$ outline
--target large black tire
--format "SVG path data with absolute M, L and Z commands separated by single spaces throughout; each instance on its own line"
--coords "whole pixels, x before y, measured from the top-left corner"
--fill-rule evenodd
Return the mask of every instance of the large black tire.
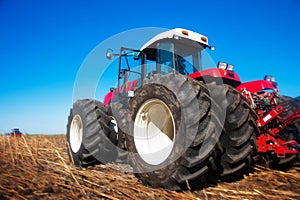
M 108 114 L 107 108 L 103 106 L 103 104 L 95 100 L 87 99 L 79 100 L 74 103 L 69 115 L 67 127 L 67 143 L 68 151 L 71 161 L 77 166 L 85 167 L 92 166 L 96 164 L 103 163 L 114 162 L 117 157 L 117 137 L 116 133 L 110 126 L 111 120 Z
M 134 170 L 143 183 L 156 187 L 163 187 L 168 189 L 177 190 L 201 187 L 203 184 L 208 183 L 210 178 L 214 177 L 216 169 L 215 159 L 219 157 L 220 149 L 219 137 L 222 131 L 221 121 L 219 117 L 212 107 L 212 101 L 205 86 L 201 83 L 185 76 L 172 74 L 164 75 L 155 74 L 152 79 L 146 79 L 143 87 L 136 91 L 134 97 L 130 102 L 129 112 L 133 123 L 129 123 L 130 127 L 130 133 L 126 135 L 126 142 L 129 153 L 129 158 Z M 135 122 L 139 122 L 140 113 L 149 106 L 148 114 L 145 110 L 145 118 L 149 115 L 151 119 L 151 108 L 156 106 L 155 103 L 159 104 L 163 109 L 167 109 L 171 117 L 162 119 L 164 121 L 172 117 L 174 130 L 169 136 L 172 141 L 173 146 L 169 154 L 165 155 L 167 159 L 154 163 L 147 159 L 140 151 L 134 125 L 139 128 Z M 165 122 L 164 125 L 161 131 L 165 130 Z
M 246 98 L 242 94 L 232 87 L 228 85 L 218 85 L 215 83 L 208 83 L 208 87 L 211 93 L 224 93 L 226 97 L 226 106 L 219 106 L 225 110 L 226 114 L 226 118 L 224 126 L 224 132 L 222 135 L 220 140 L 223 148 L 222 154 L 220 160 L 220 171 L 221 179 L 226 180 L 233 180 L 241 178 L 243 174 L 247 172 L 253 165 L 253 155 L 257 152 L 256 139 L 259 133 L 259 130 L 256 123 L 257 116 L 255 112 L 250 106 Z M 212 96 L 216 97 L 215 102 L 219 103 L 220 105 L 224 104 L 224 100 L 220 99 L 216 94 L 212 94 Z

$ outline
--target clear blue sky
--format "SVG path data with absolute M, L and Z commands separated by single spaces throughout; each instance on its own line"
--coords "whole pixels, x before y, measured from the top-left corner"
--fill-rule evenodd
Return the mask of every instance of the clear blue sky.
M 211 44 L 216 46 L 217 50 L 211 54 L 214 60 L 226 61 L 235 65 L 235 70 L 244 82 L 262 78 L 266 74 L 271 74 L 275 76 L 283 95 L 300 96 L 300 68 L 299 64 L 300 54 L 300 0 L 230 0 L 208 1 L 197 0 L 191 1 L 164 1 L 160 0 L 144 1 L 133 1 L 59 0 L 0 0 L 0 64 L 1 68 L 0 79 L 0 133 L 8 131 L 15 126 L 26 132 L 33 133 L 64 133 L 66 129 L 67 118 L 72 102 L 72 91 L 77 72 L 87 55 L 101 42 L 109 37 L 126 30 L 143 27 L 161 27 L 169 29 L 179 27 L 190 29 L 208 36 Z

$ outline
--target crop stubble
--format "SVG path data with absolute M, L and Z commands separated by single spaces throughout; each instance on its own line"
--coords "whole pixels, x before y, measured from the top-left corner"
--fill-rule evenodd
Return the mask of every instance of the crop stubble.
M 14 137 L 0 136 L 0 199 L 257 199 L 300 199 L 300 168 L 295 167 L 286 172 L 268 169 L 258 166 L 255 167 L 254 173 L 247 176 L 242 180 L 230 183 L 222 183 L 199 190 L 178 192 L 144 186 L 130 173 L 124 173 L 115 169 L 119 167 L 129 167 L 127 166 L 117 166 L 113 164 L 105 165 L 99 165 L 85 169 L 75 168 L 68 159 L 67 150 L 65 143 L 65 136 L 41 136 L 32 136 Z

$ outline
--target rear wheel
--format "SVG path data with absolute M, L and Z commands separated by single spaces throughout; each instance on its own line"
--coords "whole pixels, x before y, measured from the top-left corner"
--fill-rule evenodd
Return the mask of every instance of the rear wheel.
M 226 180 L 230 180 L 240 178 L 242 174 L 248 171 L 253 164 L 253 155 L 257 152 L 256 141 L 256 137 L 258 136 L 259 132 L 255 122 L 257 117 L 254 110 L 249 105 L 246 98 L 235 89 L 228 85 L 223 85 L 222 87 L 226 95 L 227 104 L 226 113 L 226 118 L 224 126 L 224 133 L 221 137 L 221 142 L 223 149 L 223 153 L 220 160 L 220 167 L 221 177 Z M 209 86 L 217 88 L 219 86 Z
M 68 152 L 72 162 L 77 166 L 85 167 L 101 163 L 106 163 L 115 161 L 117 154 L 117 150 L 115 146 L 117 142 L 116 132 L 110 127 L 111 119 L 109 118 L 107 108 L 104 107 L 103 104 L 95 100 L 86 99 L 82 100 L 79 100 L 74 103 L 72 108 L 70 114 L 67 126 L 67 142 Z
M 157 74 L 151 79 L 146 80 L 146 84 L 140 89 L 136 91 L 135 96 L 130 102 L 130 115 L 133 121 L 130 128 L 130 134 L 126 134 L 126 141 L 131 163 L 135 171 L 143 182 L 155 187 L 162 187 L 175 190 L 192 188 L 200 186 L 207 181 L 216 169 L 215 160 L 218 154 L 218 137 L 216 133 L 222 130 L 217 117 L 211 108 L 211 100 L 204 85 L 181 75 L 168 74 L 163 76 Z

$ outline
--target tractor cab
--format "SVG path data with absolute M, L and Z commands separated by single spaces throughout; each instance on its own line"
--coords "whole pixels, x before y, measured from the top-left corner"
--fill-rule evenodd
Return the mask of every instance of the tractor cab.
M 159 34 L 146 43 L 140 50 L 147 56 L 147 62 L 156 62 L 156 72 L 159 73 L 166 74 L 171 72 L 183 74 L 195 79 L 205 81 L 203 82 L 220 81 L 236 88 L 241 82 L 238 74 L 233 71 L 233 65 L 223 62 L 218 62 L 217 66 L 207 63 L 207 54 L 204 49 L 216 50 L 214 46 L 209 46 L 207 37 L 198 33 L 180 28 L 176 28 Z
M 147 58 L 147 62 L 156 62 L 156 69 L 157 73 L 162 73 L 164 74 L 172 72 L 179 73 L 184 75 L 188 75 L 202 70 L 202 51 L 208 47 L 208 39 L 204 36 L 194 32 L 185 30 L 180 28 L 177 28 L 172 30 L 161 33 L 156 36 L 142 46 L 141 51 L 145 54 Z M 209 47 L 212 49 L 215 47 Z

